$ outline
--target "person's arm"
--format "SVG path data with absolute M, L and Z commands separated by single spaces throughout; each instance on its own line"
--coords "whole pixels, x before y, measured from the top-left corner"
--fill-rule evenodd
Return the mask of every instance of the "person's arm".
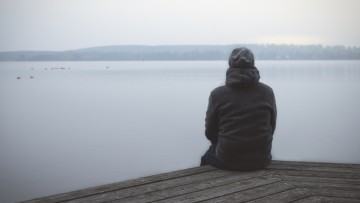
M 276 126 L 277 112 L 276 102 L 274 94 L 273 95 L 273 111 L 271 116 L 271 120 L 270 120 L 272 128 L 272 134 L 274 134 Z
M 214 95 L 210 94 L 208 106 L 206 114 L 205 123 L 205 134 L 207 138 L 212 144 L 216 144 L 218 141 L 218 121 L 219 123 L 218 115 L 216 111 L 216 106 L 215 108 L 213 96 Z

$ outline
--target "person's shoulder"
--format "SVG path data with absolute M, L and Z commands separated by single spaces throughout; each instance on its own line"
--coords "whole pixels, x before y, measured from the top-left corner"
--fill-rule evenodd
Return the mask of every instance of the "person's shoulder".
M 226 91 L 227 87 L 224 85 L 220 86 L 219 86 L 215 88 L 211 91 L 211 94 L 216 95 L 217 94 L 224 93 L 222 92 Z
M 258 88 L 259 87 L 270 92 L 273 92 L 273 89 L 268 85 L 264 83 L 259 82 L 258 84 Z
M 227 94 L 228 91 L 226 86 L 224 85 L 220 85 L 222 86 L 219 86 L 215 88 L 211 91 L 210 96 L 213 98 L 220 98 L 224 96 L 226 94 Z

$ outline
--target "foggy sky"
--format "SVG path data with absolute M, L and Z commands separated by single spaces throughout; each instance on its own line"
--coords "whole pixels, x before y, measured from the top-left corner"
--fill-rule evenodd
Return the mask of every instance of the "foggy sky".
M 106 45 L 125 45 L 134 44 L 157 45 L 190 44 L 224 44 L 257 43 L 311 44 L 360 46 L 360 0 L 354 0 L 196 0 L 0 0 L 0 51 L 29 50 L 65 50 Z

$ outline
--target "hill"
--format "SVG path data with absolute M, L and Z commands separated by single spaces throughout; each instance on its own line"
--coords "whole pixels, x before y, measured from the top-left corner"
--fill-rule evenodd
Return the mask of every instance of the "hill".
M 105 46 L 63 51 L 24 51 L 0 52 L 0 61 L 126 61 L 149 60 L 226 60 L 230 54 L 231 50 L 236 47 L 245 46 L 249 48 L 254 52 L 256 60 L 360 60 L 360 47 L 331 46 L 313 45 L 291 45 L 261 44 L 247 44 L 243 45 L 164 45 L 158 46 L 136 45 Z

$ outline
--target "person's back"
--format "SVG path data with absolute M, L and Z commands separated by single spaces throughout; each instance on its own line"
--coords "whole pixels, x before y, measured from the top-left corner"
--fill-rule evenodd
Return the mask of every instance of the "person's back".
M 271 159 L 271 153 L 272 139 L 276 124 L 276 106 L 274 94 L 271 88 L 264 84 L 259 82 L 260 76 L 258 71 L 254 66 L 254 60 L 251 51 L 245 48 L 234 49 L 229 60 L 229 68 L 226 73 L 226 85 L 218 87 L 211 92 L 206 117 L 205 133 L 207 138 L 211 141 L 212 145 L 206 154 L 202 157 L 202 161 L 201 165 L 210 164 L 220 168 L 239 170 L 252 170 L 265 167 Z

